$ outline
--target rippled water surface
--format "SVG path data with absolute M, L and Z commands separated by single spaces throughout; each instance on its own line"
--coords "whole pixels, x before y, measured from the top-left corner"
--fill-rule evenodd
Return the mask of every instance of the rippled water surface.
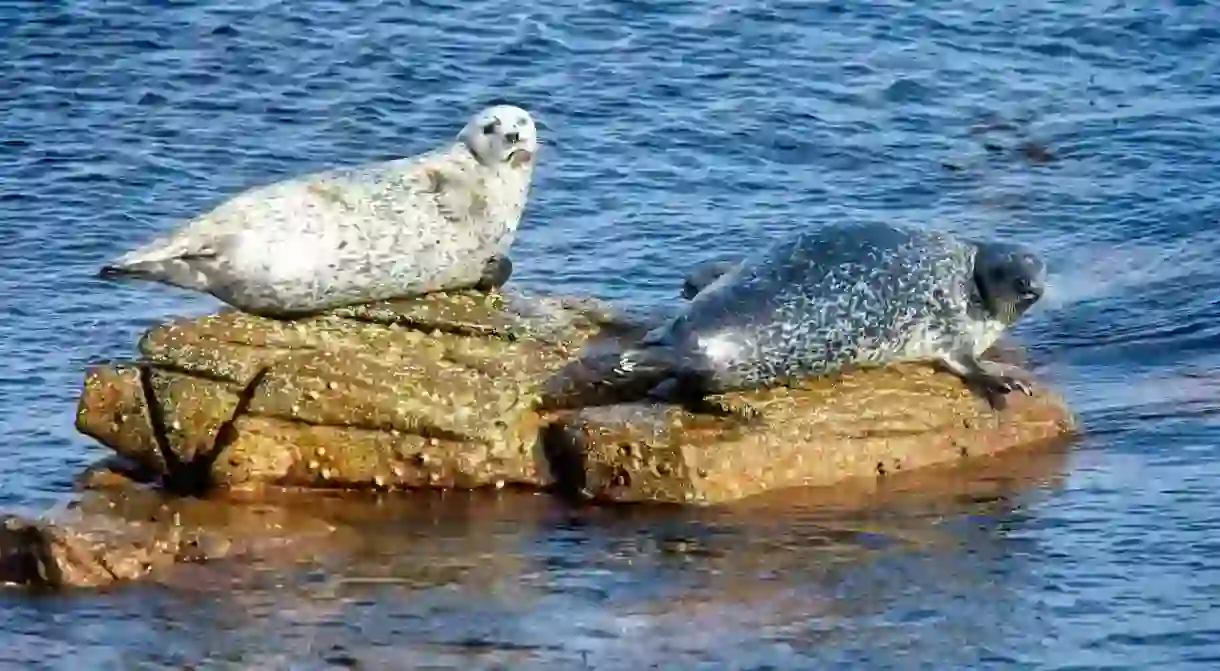
M 1016 331 L 1047 378 L 1068 396 L 1090 434 L 1070 450 L 994 473 L 986 496 L 952 483 L 861 516 L 796 505 L 779 512 L 577 513 L 529 496 L 384 512 L 360 549 L 321 557 L 292 574 L 252 572 L 212 590 L 143 585 L 103 594 L 36 599 L 8 594 L 0 611 L 0 661 L 64 667 L 324 668 L 329 665 L 454 668 L 1217 668 L 1220 663 L 1220 494 L 1216 494 L 1220 341 L 1220 72 L 1220 5 L 1204 1 L 814 2 L 727 0 L 605 1 L 391 0 L 271 1 L 0 0 L 0 436 L 0 504 L 38 511 L 68 496 L 72 476 L 104 451 L 73 432 L 73 406 L 87 361 L 131 354 L 135 337 L 157 319 L 215 309 L 212 300 L 146 285 L 105 285 L 91 277 L 99 262 L 246 186 L 320 168 L 415 153 L 455 133 L 468 113 L 496 98 L 535 110 L 545 146 L 515 256 L 515 283 L 647 304 L 674 300 L 682 270 L 707 256 L 754 246 L 778 232 L 840 219 L 887 219 L 1021 240 L 1044 253 L 1052 266 L 1052 294 Z

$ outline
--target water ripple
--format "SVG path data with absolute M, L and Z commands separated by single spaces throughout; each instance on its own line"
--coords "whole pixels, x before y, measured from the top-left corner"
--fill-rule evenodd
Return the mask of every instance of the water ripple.
M 100 262 L 245 187 L 327 167 L 414 153 L 452 135 L 468 112 L 495 99 L 528 105 L 544 130 L 535 190 L 515 249 L 516 283 L 645 304 L 674 301 L 683 270 L 702 258 L 747 250 L 784 231 L 844 219 L 899 220 L 977 236 L 1000 235 L 1038 248 L 1052 266 L 1051 292 L 1017 331 L 1048 377 L 1066 392 L 1091 432 L 1051 490 L 1032 485 L 995 507 L 959 506 L 879 534 L 849 533 L 850 559 L 833 561 L 804 545 L 829 534 L 803 514 L 782 518 L 785 532 L 711 523 L 508 521 L 494 536 L 528 567 L 495 583 L 539 590 L 537 600 L 514 603 L 477 590 L 464 601 L 445 590 L 475 587 L 473 572 L 417 591 L 371 590 L 345 602 L 307 582 L 304 602 L 259 590 L 204 601 L 199 616 L 172 617 L 171 650 L 141 622 L 181 598 L 163 593 L 13 604 L 0 621 L 4 662 L 117 663 L 120 650 L 153 664 L 321 664 L 314 651 L 357 645 L 367 663 L 420 662 L 614 668 L 672 662 L 790 667 L 926 665 L 941 668 L 1179 668 L 1220 656 L 1220 642 L 1205 622 L 1219 578 L 1214 559 L 1217 401 L 1220 180 L 1216 2 L 1025 2 L 706 0 L 520 3 L 503 0 L 317 0 L 313 2 L 10 0 L 0 9 L 0 290 L 6 315 L 0 326 L 4 502 L 33 509 L 63 498 L 75 470 L 102 452 L 71 429 L 82 366 L 96 359 L 131 355 L 135 334 L 161 318 L 212 310 L 213 300 L 157 287 L 104 284 L 91 276 Z M 666 523 L 700 539 L 709 554 L 675 560 L 649 545 Z M 267 620 L 241 632 L 225 625 L 248 606 Z M 896 540 L 913 530 L 940 540 L 917 547 Z M 66 638 L 51 640 L 42 627 L 68 621 Z M 460 529 L 452 543 L 477 543 L 480 533 Z M 439 542 L 434 527 L 415 538 L 422 547 Z

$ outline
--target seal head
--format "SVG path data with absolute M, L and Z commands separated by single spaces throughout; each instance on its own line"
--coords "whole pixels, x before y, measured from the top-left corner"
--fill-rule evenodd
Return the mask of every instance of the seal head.
M 1042 296 L 1045 290 L 1047 272 L 1044 262 L 1029 250 L 1017 244 L 998 242 L 976 243 L 977 249 L 974 264 L 974 283 L 980 301 L 989 315 L 1006 326 L 1014 325 Z
M 483 110 L 470 119 L 457 136 L 457 140 L 468 148 L 471 153 L 483 166 L 494 167 L 507 164 L 517 168 L 531 163 L 538 147 L 538 137 L 535 123 L 531 115 L 520 107 L 509 105 L 494 105 Z

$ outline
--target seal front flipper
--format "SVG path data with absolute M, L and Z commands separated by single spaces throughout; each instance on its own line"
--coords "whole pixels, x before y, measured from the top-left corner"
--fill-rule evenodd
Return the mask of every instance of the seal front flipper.
M 684 277 L 681 293 L 681 297 L 688 300 L 692 299 L 721 277 L 736 268 L 742 261 L 744 257 L 738 256 L 730 256 L 724 258 L 705 261 L 695 265 Z
M 646 392 L 646 399 L 653 401 L 681 405 L 690 409 L 701 409 L 708 406 L 706 399 L 710 392 L 706 376 L 697 371 L 683 369 L 673 371 Z
M 511 276 L 513 269 L 512 260 L 506 255 L 498 255 L 488 259 L 482 271 L 482 275 L 473 289 L 485 293 L 497 290 L 505 285 Z
M 951 354 L 942 358 L 941 362 L 952 372 L 956 374 L 969 384 L 974 384 L 986 393 L 994 407 L 996 398 L 1001 398 L 1012 391 L 1020 391 L 1028 396 L 1033 396 L 1033 385 L 1029 382 L 997 370 L 998 365 L 982 361 L 970 354 Z
M 421 191 L 431 197 L 438 212 L 449 224 L 460 226 L 466 225 L 486 215 L 487 201 L 480 191 L 478 183 L 455 169 L 435 166 L 425 170 L 420 177 Z
M 732 418 L 740 422 L 744 426 L 757 426 L 761 416 L 749 408 L 735 408 L 709 398 L 712 393 L 708 386 L 708 378 L 704 373 L 697 371 L 685 370 L 666 378 L 646 394 L 646 400 L 659 403 L 679 406 L 690 413 L 706 415 L 722 418 Z

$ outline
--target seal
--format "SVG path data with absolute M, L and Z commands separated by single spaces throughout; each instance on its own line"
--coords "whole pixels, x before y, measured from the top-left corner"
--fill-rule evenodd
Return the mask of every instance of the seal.
M 829 374 L 849 366 L 874 367 L 900 362 L 936 362 L 993 397 L 1017 390 L 1032 396 L 1031 384 L 1009 375 L 979 357 L 1043 296 L 1046 278 L 1045 264 L 1034 252 L 1014 243 L 962 240 L 944 233 L 877 223 L 827 226 L 791 235 L 748 257 L 700 264 L 690 275 L 699 275 L 695 294 L 673 317 L 621 351 L 594 355 L 573 361 L 550 380 L 539 402 L 543 408 L 559 408 L 627 402 L 647 398 L 696 401 L 709 394 L 799 383 L 800 379 Z
M 512 105 L 494 105 L 471 117 L 452 143 L 415 156 L 324 171 L 249 189 L 184 224 L 179 230 L 125 254 L 100 269 L 101 277 L 140 279 L 207 293 L 238 309 L 263 316 L 289 318 L 356 304 L 410 297 L 446 290 L 497 287 L 507 281 L 512 266 L 507 256 L 528 199 L 539 139 L 534 121 L 528 111 Z

